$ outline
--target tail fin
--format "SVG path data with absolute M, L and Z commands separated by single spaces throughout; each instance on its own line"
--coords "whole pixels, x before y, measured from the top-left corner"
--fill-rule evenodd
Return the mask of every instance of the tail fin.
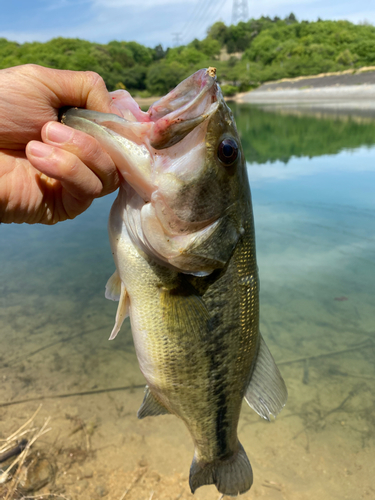
M 190 470 L 189 485 L 193 494 L 198 487 L 205 485 L 215 484 L 219 492 L 225 495 L 234 496 L 244 493 L 249 490 L 253 482 L 253 475 L 251 466 L 245 451 L 239 442 L 239 450 L 228 459 L 211 463 L 201 464 L 194 458 Z

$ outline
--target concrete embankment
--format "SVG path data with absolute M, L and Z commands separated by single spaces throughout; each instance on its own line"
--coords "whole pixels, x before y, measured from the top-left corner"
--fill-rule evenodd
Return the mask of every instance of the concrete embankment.
M 348 72 L 318 75 L 309 77 L 301 77 L 294 79 L 286 79 L 274 82 L 265 83 L 255 90 L 250 92 L 238 94 L 234 99 L 240 103 L 271 104 L 285 106 L 301 106 L 349 109 L 359 109 L 375 111 L 375 67 L 353 73 Z

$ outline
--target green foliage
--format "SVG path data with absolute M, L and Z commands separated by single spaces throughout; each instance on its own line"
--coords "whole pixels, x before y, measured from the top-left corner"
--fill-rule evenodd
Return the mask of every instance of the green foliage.
M 162 59 L 166 56 L 166 50 L 165 52 L 161 44 L 158 44 L 154 49 L 154 60 L 157 60 L 155 61 Z
M 149 67 L 147 78 L 147 89 L 154 95 L 163 95 L 176 86 L 182 79 L 187 77 L 186 70 L 183 65 L 176 61 L 168 62 L 162 61 Z
M 250 162 L 262 163 L 280 161 L 286 163 L 293 157 L 311 157 L 330 154 L 336 154 L 345 149 L 352 149 L 362 146 L 373 146 L 375 142 L 375 122 L 367 122 L 361 123 L 353 119 L 345 120 L 334 118 L 316 118 L 309 116 L 301 116 L 289 115 L 263 110 L 254 106 L 229 103 L 235 117 L 246 159 Z
M 289 24 L 285 20 L 277 22 L 263 30 L 254 40 L 243 56 L 246 60 L 258 63 L 261 70 L 261 81 L 276 79 L 282 77 L 293 77 L 303 75 L 308 75 L 359 67 L 366 65 L 375 64 L 375 28 L 371 26 L 355 25 L 346 21 L 321 21 L 310 23 L 304 21 L 300 23 L 296 22 Z
M 146 88 L 147 67 L 140 65 L 136 65 L 131 68 L 123 70 L 123 82 L 127 90 L 133 91 L 138 90 L 145 90 Z
M 222 92 L 225 97 L 228 97 L 233 96 L 238 92 L 238 88 L 236 86 L 225 84 L 224 83 L 221 87 Z
M 194 41 L 192 43 L 186 46 L 182 46 L 175 48 L 169 50 L 166 58 L 167 62 L 182 62 L 186 65 L 202 64 L 206 58 L 205 54 L 197 49 L 194 45 Z
M 219 81 L 231 86 L 243 91 L 256 86 L 263 82 L 288 77 L 305 76 L 326 72 L 357 68 L 362 66 L 375 65 L 375 27 L 371 25 L 355 25 L 346 21 L 336 21 L 298 22 L 292 13 L 284 19 L 264 17 L 228 26 L 219 21 L 211 26 L 204 41 L 196 39 L 184 46 L 164 50 L 161 44 L 152 49 L 133 41 L 112 41 L 107 44 L 98 44 L 79 39 L 56 38 L 44 43 L 37 42 L 20 44 L 0 38 L 0 69 L 21 64 L 32 63 L 55 68 L 98 72 L 104 79 L 109 90 L 125 87 L 133 93 L 143 92 L 165 93 L 185 77 L 202 67 L 216 66 Z M 221 51 L 230 55 L 226 60 L 220 60 Z

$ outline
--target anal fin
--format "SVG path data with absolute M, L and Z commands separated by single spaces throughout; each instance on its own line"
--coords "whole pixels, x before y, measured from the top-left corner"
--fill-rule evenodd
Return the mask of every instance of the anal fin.
M 162 404 L 158 402 L 152 394 L 147 385 L 145 391 L 145 395 L 142 403 L 138 411 L 137 416 L 140 420 L 148 416 L 155 416 L 170 413 Z
M 260 334 L 260 342 L 258 354 L 250 382 L 245 393 L 245 400 L 253 410 L 266 420 L 270 421 L 270 415 L 276 417 L 286 404 L 288 395 L 286 385 L 264 340 Z
M 117 335 L 125 319 L 129 313 L 129 297 L 127 293 L 126 289 L 123 283 L 121 281 L 121 289 L 117 311 L 116 316 L 115 324 L 111 333 L 109 340 L 113 340 Z

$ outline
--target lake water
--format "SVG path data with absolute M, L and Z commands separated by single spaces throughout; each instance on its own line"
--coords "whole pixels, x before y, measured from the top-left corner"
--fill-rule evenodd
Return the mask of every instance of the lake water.
M 233 106 L 246 154 L 254 207 L 261 286 L 261 329 L 285 379 L 289 392 L 288 404 L 276 420 L 268 424 L 244 404 L 238 434 L 254 469 L 254 485 L 243 499 L 295 500 L 370 499 L 375 497 L 375 121 L 357 116 L 304 116 L 241 106 Z M 44 461 L 14 498 L 29 498 L 38 479 L 48 475 L 48 484 L 38 491 L 43 498 L 72 499 L 149 500 L 190 499 L 188 475 L 194 447 L 183 424 L 170 415 L 138 420 L 135 415 L 143 399 L 144 380 L 137 365 L 128 319 L 115 341 L 107 341 L 114 322 L 117 304 L 104 299 L 104 285 L 114 269 L 105 226 L 114 195 L 96 201 L 84 215 L 53 227 L 4 225 L 0 226 L 0 439 L 6 439 L 29 419 L 42 403 L 31 427 L 39 429 L 48 417 L 50 431 L 38 438 L 34 446 Z M 201 500 L 219 499 L 215 487 L 202 487 L 194 496 Z M 0 498 L 6 498 L 6 488 L 0 484 Z

